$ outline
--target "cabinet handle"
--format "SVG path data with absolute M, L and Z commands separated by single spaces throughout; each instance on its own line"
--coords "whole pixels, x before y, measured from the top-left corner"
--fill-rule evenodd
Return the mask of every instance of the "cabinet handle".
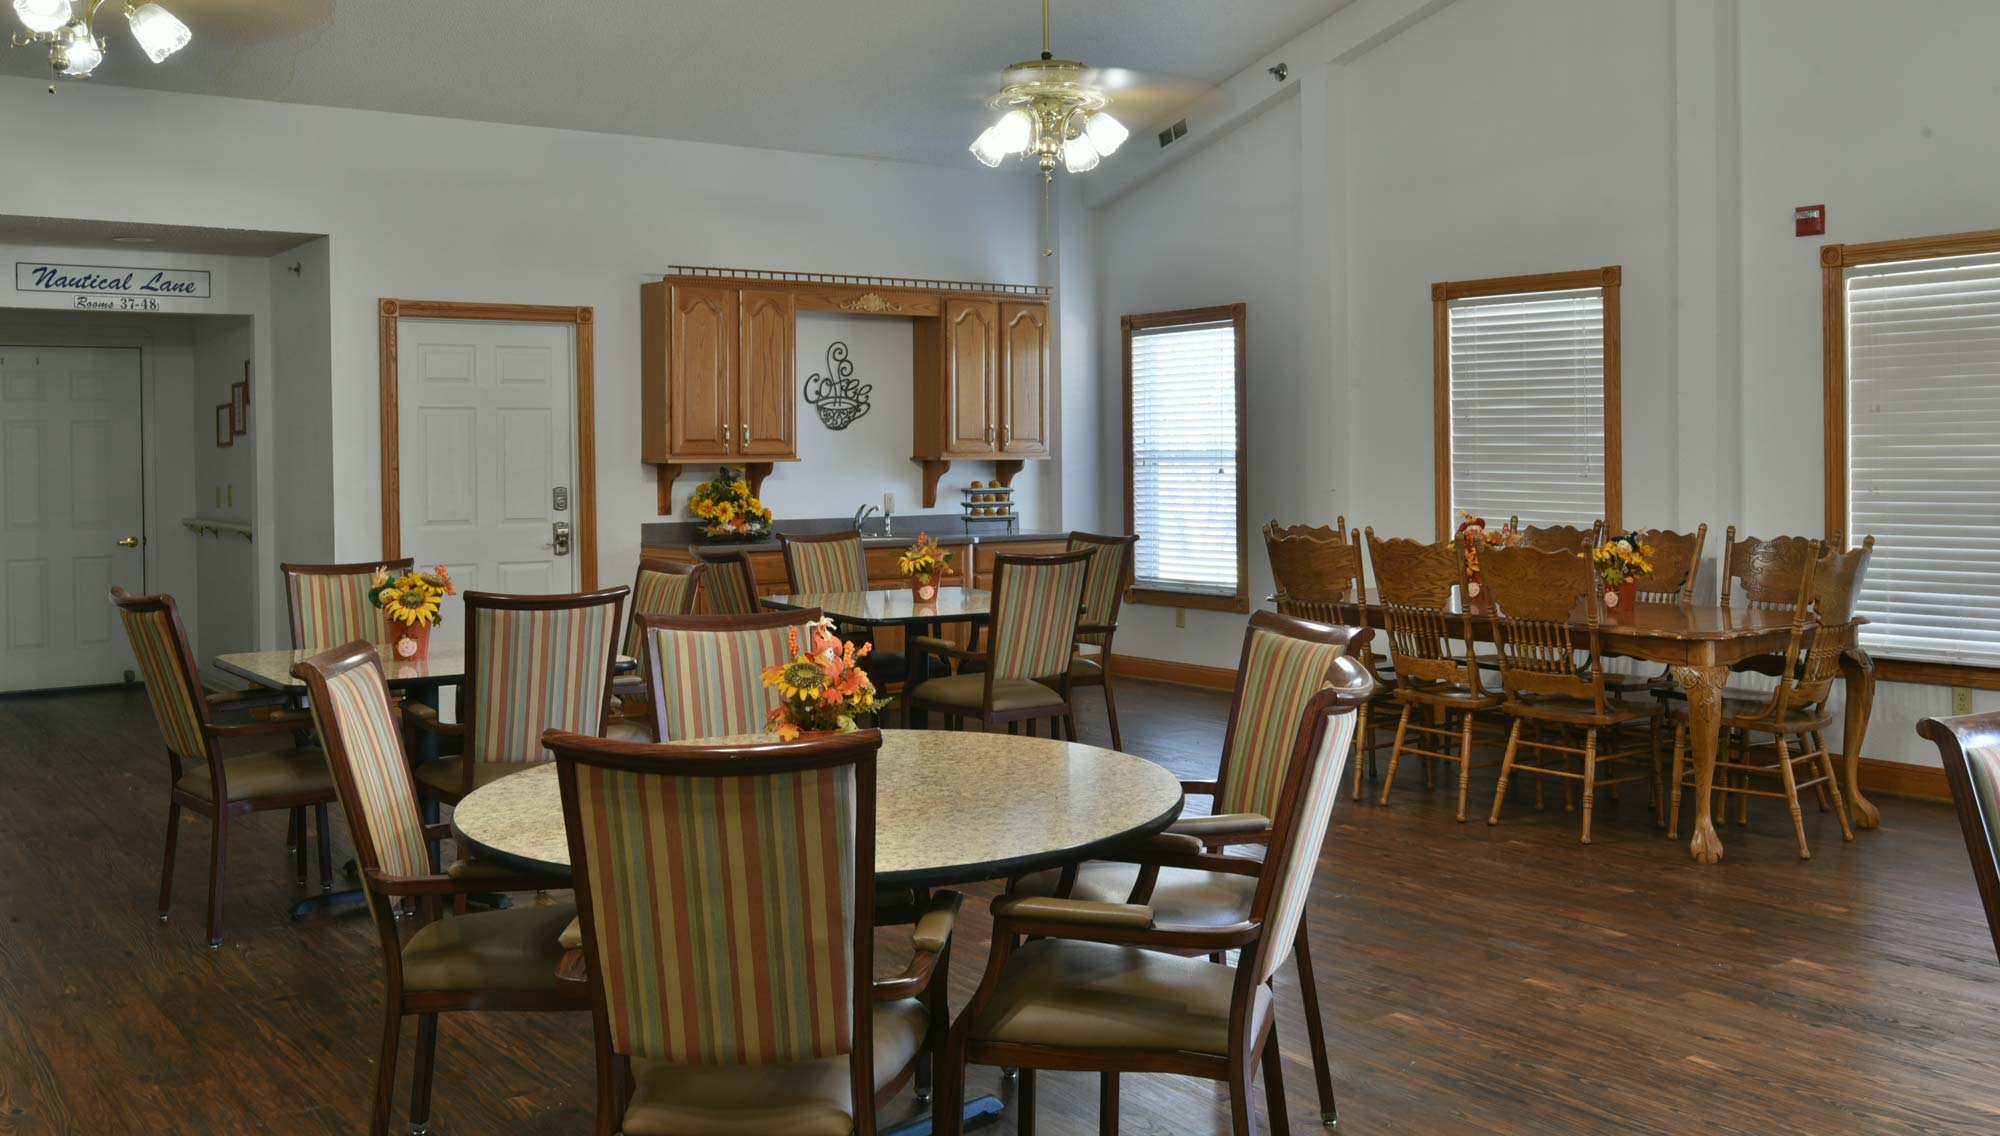
M 994 431 L 992 426 L 988 425 L 985 429 L 985 441 L 991 444 L 994 440 Z
M 1011 444 L 1011 424 L 1002 427 L 1002 437 L 1003 443 Z
M 750 443 L 752 436 L 748 422 L 741 423 L 741 442 L 746 445 Z
M 724 442 L 726 449 L 731 443 L 731 426 L 725 422 L 724 427 Z

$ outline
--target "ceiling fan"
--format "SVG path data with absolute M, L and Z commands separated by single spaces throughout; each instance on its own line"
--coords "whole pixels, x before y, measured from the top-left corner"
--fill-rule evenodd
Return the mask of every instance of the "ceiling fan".
M 194 37 L 188 25 L 162 4 L 151 0 L 12 0 L 12 9 L 25 30 L 12 33 L 12 47 L 46 46 L 55 78 L 88 79 L 104 61 L 107 40 L 96 21 L 106 4 L 114 5 L 111 15 L 122 14 L 135 42 L 154 63 L 160 63 L 188 45 Z M 290 37 L 325 23 L 331 18 L 332 0 L 175 0 L 171 5 L 193 19 L 220 43 L 236 44 Z

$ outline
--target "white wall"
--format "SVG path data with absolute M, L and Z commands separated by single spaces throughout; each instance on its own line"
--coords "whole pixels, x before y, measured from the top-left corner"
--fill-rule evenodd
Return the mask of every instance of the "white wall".
M 639 524 L 656 516 L 653 470 L 639 461 L 638 286 L 673 264 L 722 265 L 1030 283 L 1038 277 L 1037 183 L 1023 171 L 955 170 L 573 132 L 83 86 L 49 100 L 30 79 L 0 79 L 0 101 L 34 111 L 0 117 L 0 150 L 21 162 L 0 206 L 11 213 L 324 233 L 332 308 L 329 431 L 334 485 L 333 546 L 340 559 L 364 559 L 379 552 L 379 426 L 377 408 L 377 302 L 381 297 L 583 305 L 595 308 L 600 582 L 628 579 L 636 564 Z M 782 513 L 799 514 L 787 496 L 811 479 L 774 480 L 772 504 Z M 881 496 L 874 483 L 840 497 Z M 144 193 L 133 193 L 134 170 L 143 170 Z
M 190 400 L 196 515 L 254 527 L 259 513 L 258 454 L 261 431 L 245 412 L 246 433 L 231 437 L 229 446 L 216 445 L 218 408 L 231 402 L 231 385 L 242 380 L 254 350 L 252 322 L 246 317 L 192 316 L 192 388 Z M 214 654 L 257 649 L 259 640 L 257 621 L 260 577 L 256 543 L 234 535 L 203 534 L 197 538 L 196 559 L 201 660 L 205 668 Z
M 267 386 L 277 407 L 267 436 L 280 459 L 272 462 L 275 531 L 273 541 L 277 563 L 336 563 L 333 520 L 339 501 L 334 487 L 332 438 L 328 426 L 333 403 L 329 241 L 323 237 L 271 258 L 268 272 L 271 322 L 271 374 Z
M 1395 0 L 1347 8 L 1289 47 L 1360 43 L 1340 59 L 1288 58 L 1298 91 L 1099 210 L 1099 359 L 1105 452 L 1122 446 L 1116 318 L 1127 312 L 1246 299 L 1251 329 L 1251 529 L 1269 517 L 1329 523 L 1338 512 L 1385 533 L 1428 536 L 1432 530 L 1431 282 L 1620 264 L 1623 268 L 1624 518 L 1629 525 L 1710 526 L 1712 551 L 1730 523 L 1760 535 L 1822 532 L 1818 245 L 2000 227 L 2000 149 L 1991 144 L 2000 95 L 1981 47 L 2000 37 L 2000 6 L 1968 0 L 1881 5 L 1859 0 L 1483 0 L 1418 6 L 1386 36 L 1326 36 L 1329 24 L 1382 22 Z M 1189 611 L 1187 631 L 1174 631 L 1169 611 L 1130 608 L 1120 652 L 1230 666 L 1241 622 Z M 1866 746 L 1868 756 L 1935 764 L 1934 751 L 1911 730 L 1917 716 L 1948 711 L 1946 690 L 1883 684 Z M 1831 224 L 1825 238 L 1793 238 L 1791 208 L 1826 202 Z M 1273 321 L 1295 347 L 1279 376 L 1260 364 Z M 1274 234 L 1261 222 L 1282 214 L 1283 178 L 1303 207 Z M 1103 477 L 1104 506 L 1122 508 L 1122 469 Z M 1253 598 L 1267 591 L 1262 552 L 1253 545 Z

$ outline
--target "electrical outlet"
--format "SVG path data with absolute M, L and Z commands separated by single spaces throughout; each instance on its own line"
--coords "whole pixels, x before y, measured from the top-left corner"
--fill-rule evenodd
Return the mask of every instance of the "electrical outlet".
M 1182 607 L 1176 607 L 1175 612 L 1175 625 L 1177 629 L 1184 629 L 1186 626 L 1186 609 Z
M 1951 687 L 1951 712 L 1954 716 L 1971 714 L 1973 711 L 1971 687 Z

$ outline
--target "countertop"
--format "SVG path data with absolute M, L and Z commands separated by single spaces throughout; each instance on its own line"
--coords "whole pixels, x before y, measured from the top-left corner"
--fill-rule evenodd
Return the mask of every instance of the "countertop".
M 883 518 L 870 516 L 861 526 L 864 547 L 907 547 L 923 532 L 944 546 L 961 546 L 973 543 L 994 543 L 1067 540 L 1069 532 L 1009 532 L 1003 524 L 993 521 L 968 521 L 957 513 L 938 513 L 895 517 L 893 535 L 883 535 Z M 696 524 L 690 521 L 666 521 L 641 524 L 642 546 L 675 547 L 701 543 Z M 850 518 L 802 518 L 778 520 L 776 528 L 789 535 L 812 535 L 853 530 L 854 524 Z M 777 540 L 732 542 L 724 546 L 749 551 L 776 551 L 779 547 Z

